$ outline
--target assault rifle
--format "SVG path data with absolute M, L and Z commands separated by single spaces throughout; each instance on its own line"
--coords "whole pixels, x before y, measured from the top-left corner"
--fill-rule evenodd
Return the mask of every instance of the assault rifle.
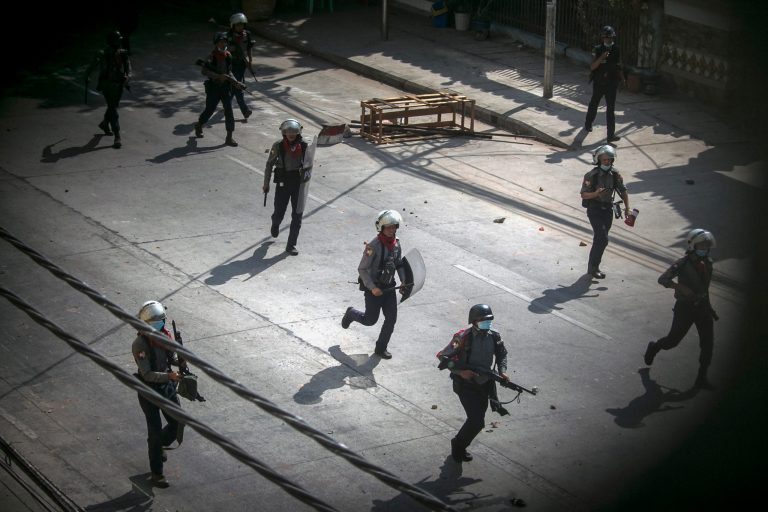
M 182 374 L 182 378 L 179 383 L 178 393 L 186 398 L 190 400 L 196 400 L 202 402 L 207 400 L 197 392 L 197 377 L 189 370 L 188 365 L 182 355 L 178 354 L 177 356 L 179 360 L 180 372 Z M 172 327 L 175 341 L 179 344 L 183 346 L 183 341 L 181 333 L 177 328 L 175 320 L 172 320 Z
M 502 378 L 498 373 L 490 369 L 475 366 L 466 364 L 460 363 L 447 356 L 440 356 L 440 367 L 441 369 L 445 368 L 459 370 L 469 370 L 481 375 L 487 376 L 496 382 L 501 386 L 515 391 L 519 393 L 526 392 L 532 395 L 537 395 L 539 390 L 538 387 L 534 386 L 528 389 L 513 382 Z
M 245 92 L 253 96 L 253 93 L 247 89 L 247 86 L 230 75 L 226 74 L 221 74 L 218 76 L 224 77 L 226 81 L 230 83 L 231 86 L 237 89 Z M 197 66 L 205 67 L 206 63 L 203 59 L 198 59 L 194 62 Z

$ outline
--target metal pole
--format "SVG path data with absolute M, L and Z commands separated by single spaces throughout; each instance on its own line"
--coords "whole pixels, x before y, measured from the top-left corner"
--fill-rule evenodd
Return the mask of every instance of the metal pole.
M 546 7 L 546 21 L 545 44 L 545 63 L 543 89 L 543 98 L 552 98 L 553 94 L 553 83 L 555 56 L 555 40 L 556 0 L 548 0 Z
M 382 40 L 388 40 L 388 0 L 382 0 L 381 4 L 382 6 L 382 17 L 381 34 Z

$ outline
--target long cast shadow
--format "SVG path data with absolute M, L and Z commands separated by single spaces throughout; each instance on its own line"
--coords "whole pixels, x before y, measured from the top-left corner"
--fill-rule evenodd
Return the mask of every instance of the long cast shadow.
M 89 512 L 112 512 L 116 511 L 127 512 L 147 512 L 152 510 L 154 495 L 150 478 L 150 473 L 144 473 L 128 477 L 132 484 L 131 490 L 120 496 L 104 502 L 92 505 L 86 507 L 85 510 Z
M 615 416 L 614 421 L 618 426 L 625 428 L 636 428 L 644 426 L 643 419 L 653 413 L 670 411 L 685 408 L 681 406 L 664 405 L 669 402 L 681 402 L 689 400 L 697 394 L 699 389 L 695 386 L 684 392 L 674 389 L 667 388 L 667 391 L 663 391 L 662 386 L 649 377 L 650 368 L 643 368 L 638 371 L 645 390 L 644 394 L 631 400 L 628 405 L 622 408 L 610 408 L 605 411 Z
M 549 313 L 553 310 L 561 310 L 562 308 L 556 305 L 584 297 L 590 298 L 599 296 L 599 293 L 587 295 L 593 280 L 589 274 L 584 274 L 569 286 L 564 286 L 560 285 L 556 288 L 547 289 L 542 291 L 542 296 L 532 300 L 528 307 L 528 311 L 538 314 L 542 314 Z M 604 285 L 595 289 L 595 291 L 604 291 L 607 289 Z
M 517 497 L 511 494 L 507 496 L 498 496 L 477 493 L 466 488 L 483 480 L 462 476 L 462 465 L 454 462 L 449 454 L 445 459 L 440 469 L 440 473 L 433 481 L 427 477 L 415 483 L 414 485 L 438 498 L 447 504 L 461 510 L 473 510 L 487 507 L 494 510 L 514 510 L 509 504 L 511 499 Z M 391 512 L 420 511 L 425 510 L 423 505 L 419 504 L 407 495 L 403 493 L 389 500 L 373 500 L 372 512 Z M 507 503 L 507 507 L 502 506 Z
M 340 364 L 336 366 L 325 368 L 316 374 L 294 394 L 294 401 L 299 404 L 306 405 L 316 404 L 322 401 L 322 396 L 326 391 L 343 387 L 348 379 L 351 387 L 364 389 L 378 386 L 372 371 L 380 362 L 382 358 L 365 354 L 359 354 L 347 355 L 341 350 L 339 344 L 329 348 L 329 352 Z
M 79 146 L 72 146 L 61 150 L 57 152 L 53 152 L 53 147 L 67 139 L 62 139 L 52 144 L 45 146 L 42 152 L 41 163 L 54 163 L 63 158 L 70 158 L 91 152 L 110 148 L 112 146 L 103 146 L 99 147 L 98 144 L 105 135 L 101 134 L 95 134 L 85 145 Z
M 270 258 L 265 258 L 267 251 L 274 241 L 265 241 L 254 251 L 253 255 L 245 259 L 232 261 L 216 267 L 211 270 L 211 275 L 203 281 L 208 285 L 219 285 L 224 284 L 235 276 L 247 274 L 250 275 L 246 280 L 251 278 L 266 270 L 287 257 L 287 252 L 282 252 Z

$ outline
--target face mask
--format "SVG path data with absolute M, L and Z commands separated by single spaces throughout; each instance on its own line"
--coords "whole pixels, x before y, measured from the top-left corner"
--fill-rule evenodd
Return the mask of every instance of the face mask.
M 165 320 L 159 320 L 161 321 L 149 322 L 149 323 L 154 329 L 158 330 L 162 330 L 165 324 Z
M 490 329 L 492 324 L 492 320 L 485 320 L 477 322 L 477 325 L 478 329 L 483 330 L 488 330 Z
M 612 47 L 614 43 L 612 41 L 608 43 L 604 43 L 604 46 L 608 48 L 611 48 Z
M 606 165 L 600 164 L 599 166 L 601 170 L 605 171 L 609 171 L 611 169 L 612 165 Z
M 708 255 L 709 250 L 707 249 L 697 249 L 694 251 L 696 255 L 700 257 L 704 257 Z

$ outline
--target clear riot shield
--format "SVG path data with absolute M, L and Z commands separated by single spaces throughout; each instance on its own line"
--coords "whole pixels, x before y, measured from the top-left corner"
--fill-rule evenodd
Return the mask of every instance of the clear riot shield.
M 317 144 L 317 139 L 314 135 L 307 147 L 306 153 L 303 158 L 301 175 L 302 179 L 299 191 L 299 199 L 297 207 L 297 213 L 304 214 L 312 173 L 315 152 Z
M 403 291 L 400 302 L 404 301 L 421 290 L 424 284 L 426 275 L 426 270 L 424 262 L 420 252 L 416 249 L 412 249 L 402 259 L 405 277 L 402 285 Z

